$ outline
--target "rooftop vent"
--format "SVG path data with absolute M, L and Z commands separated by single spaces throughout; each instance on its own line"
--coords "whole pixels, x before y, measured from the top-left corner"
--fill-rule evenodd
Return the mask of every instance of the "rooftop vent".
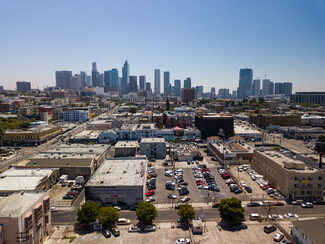
M 100 181 L 100 184 L 103 184 L 104 182 L 105 181 Z

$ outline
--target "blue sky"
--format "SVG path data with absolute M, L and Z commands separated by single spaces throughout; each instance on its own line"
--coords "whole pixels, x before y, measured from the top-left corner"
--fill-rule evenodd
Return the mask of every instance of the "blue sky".
M 237 89 L 240 68 L 253 68 L 255 77 L 263 77 L 266 73 L 273 82 L 282 82 L 289 81 L 294 83 L 294 91 L 325 91 L 325 0 L 275 0 L 271 1 L 257 0 L 213 0 L 209 1 L 175 0 L 154 1 L 150 0 L 121 0 L 117 1 L 103 0 L 58 0 L 54 1 L 34 0 L 30 1 L 0 0 L 0 84 L 7 88 L 15 88 L 15 82 L 21 80 L 32 81 L 32 88 L 55 85 L 55 70 L 72 70 L 74 74 L 85 70 L 89 75 L 92 61 L 96 61 L 100 72 L 116 67 L 120 73 L 124 60 L 129 59 L 131 75 L 146 75 L 148 81 L 153 83 L 154 68 L 158 68 L 162 71 L 170 71 L 172 83 L 174 79 L 179 79 L 192 78 L 192 85 L 204 85 L 204 91 L 209 91 L 211 87 Z

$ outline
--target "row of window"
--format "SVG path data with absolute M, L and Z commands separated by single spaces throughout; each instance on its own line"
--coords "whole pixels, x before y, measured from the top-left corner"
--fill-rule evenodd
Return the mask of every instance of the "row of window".
M 295 189 L 296 188 L 298 188 L 301 186 L 299 184 L 294 184 Z M 318 189 L 319 188 L 322 188 L 323 186 L 323 184 L 317 184 Z M 307 184 L 307 187 L 312 188 L 313 186 L 313 184 Z M 304 185 L 303 185 L 300 187 L 304 187 Z

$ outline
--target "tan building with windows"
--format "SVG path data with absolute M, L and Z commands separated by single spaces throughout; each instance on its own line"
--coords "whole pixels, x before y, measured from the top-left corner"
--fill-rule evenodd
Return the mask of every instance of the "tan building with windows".
M 255 171 L 264 176 L 264 178 L 286 197 L 290 199 L 301 199 L 306 200 L 319 199 L 323 199 L 324 195 L 324 184 L 325 174 L 324 170 L 320 170 L 315 168 L 311 168 L 301 161 L 292 159 L 274 150 L 266 150 L 263 148 L 254 151 L 253 161 L 251 166 Z
M 49 192 L 23 192 L 19 193 L 15 193 L 7 197 L 2 198 L 0 201 L 0 244 L 11 243 L 28 243 L 32 244 L 37 243 L 42 243 L 51 232 L 51 216 Z
M 55 126 L 53 127 L 42 127 L 32 128 L 24 130 L 6 130 L 3 136 L 3 139 L 4 143 L 9 144 L 14 144 L 16 143 L 22 145 L 32 145 L 45 143 L 48 140 L 59 134 L 61 131 L 61 127 L 59 126 Z
M 250 124 L 254 124 L 259 127 L 265 129 L 266 129 L 266 127 L 270 125 L 289 126 L 300 126 L 301 124 L 301 115 L 295 114 L 285 114 L 283 115 L 279 114 L 275 115 L 263 114 L 253 114 L 249 115 L 249 120 Z

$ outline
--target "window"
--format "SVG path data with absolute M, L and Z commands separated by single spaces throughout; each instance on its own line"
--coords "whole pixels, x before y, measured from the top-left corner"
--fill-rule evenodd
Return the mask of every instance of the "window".
M 297 188 L 299 187 L 299 184 L 294 184 L 294 187 Z
M 323 180 L 323 177 L 321 175 L 319 178 L 318 176 L 318 180 Z
M 304 195 L 306 193 L 303 191 L 301 191 L 301 194 Z
M 321 188 L 322 186 L 322 184 L 318 184 L 318 188 Z
M 295 180 L 298 180 L 298 177 L 295 177 Z
M 307 195 L 311 195 L 312 193 L 312 191 L 307 191 Z
M 307 184 L 307 187 L 313 187 L 313 184 Z

